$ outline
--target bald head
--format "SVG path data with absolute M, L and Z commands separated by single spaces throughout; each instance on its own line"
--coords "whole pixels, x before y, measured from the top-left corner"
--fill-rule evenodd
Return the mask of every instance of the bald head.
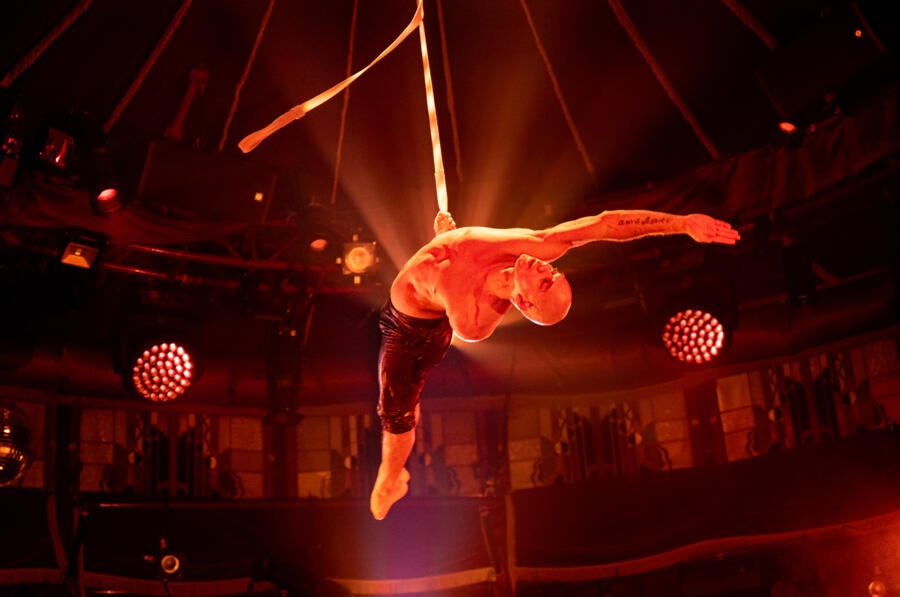
M 545 261 L 522 254 L 515 264 L 513 277 L 514 287 L 511 301 L 524 316 L 531 321 L 540 325 L 552 325 L 564 319 L 571 307 L 572 297 L 571 288 L 566 278 Z

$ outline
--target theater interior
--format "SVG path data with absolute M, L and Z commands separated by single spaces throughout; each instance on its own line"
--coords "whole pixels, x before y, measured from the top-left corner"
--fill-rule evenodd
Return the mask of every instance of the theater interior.
M 431 595 L 450 596 L 766 597 L 900 595 L 900 203 L 900 5 L 879 0 L 565 0 L 157 0 L 44 0 L 0 3 L 0 505 L 0 593 L 26 596 Z M 554 262 L 573 287 L 569 317 L 552 327 L 534 326 L 511 308 L 492 337 L 476 344 L 456 340 L 425 383 L 407 494 L 382 522 L 372 519 L 368 501 L 380 460 L 378 319 L 398 270 L 429 238 L 442 200 L 460 226 L 541 228 L 614 209 L 706 214 L 728 222 L 742 234 L 737 245 L 699 244 L 684 235 L 587 244 Z M 169 382 L 152 382 L 151 359 L 169 359 Z

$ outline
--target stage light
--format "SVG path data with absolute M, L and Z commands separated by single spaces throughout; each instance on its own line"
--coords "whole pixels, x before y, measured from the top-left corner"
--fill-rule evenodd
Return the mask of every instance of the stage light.
M 181 561 L 179 557 L 172 553 L 167 553 L 162 556 L 159 563 L 161 571 L 167 575 L 173 575 L 177 573 L 181 567 Z
M 359 242 L 344 243 L 342 263 L 342 269 L 344 274 L 351 274 L 360 275 L 371 271 L 374 267 L 376 263 L 376 242 L 363 243 Z
M 31 461 L 30 444 L 31 433 L 27 416 L 20 410 L 12 406 L 0 406 L 0 487 L 12 484 L 23 475 Z
M 779 129 L 784 133 L 791 134 L 796 133 L 797 129 L 796 125 L 791 122 L 787 121 L 783 121 L 778 124 Z
M 123 196 L 118 184 L 112 181 L 106 181 L 98 185 L 96 185 L 92 194 L 92 206 L 97 213 L 106 215 L 114 213 L 120 210 L 123 206 Z
M 61 170 L 65 170 L 71 162 L 74 151 L 75 141 L 74 137 L 60 130 L 51 127 L 48 131 L 45 143 L 43 148 L 38 155 L 39 159 L 45 162 L 54 168 Z
M 131 370 L 131 379 L 135 390 L 142 396 L 154 402 L 167 402 L 184 394 L 193 381 L 195 373 L 195 362 L 185 347 L 174 342 L 161 342 L 163 343 L 149 345 L 135 357 Z
M 662 334 L 663 344 L 672 356 L 683 362 L 700 364 L 710 362 L 720 354 L 724 346 L 726 330 L 720 319 L 710 312 L 699 309 L 686 309 L 679 311 L 671 316 L 665 324 Z
M 328 239 L 320 237 L 312 240 L 309 244 L 310 249 L 314 251 L 319 252 L 323 251 L 327 248 L 328 244 Z
M 64 250 L 60 259 L 61 263 L 87 269 L 91 268 L 99 252 L 99 248 L 82 242 L 69 242 Z

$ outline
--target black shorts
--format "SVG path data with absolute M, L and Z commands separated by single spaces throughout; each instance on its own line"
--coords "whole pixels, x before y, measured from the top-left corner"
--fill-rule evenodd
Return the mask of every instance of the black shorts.
M 446 316 L 434 319 L 415 318 L 401 313 L 388 301 L 378 322 L 382 333 L 382 340 L 379 356 L 379 372 L 380 390 L 378 413 L 384 430 L 394 434 L 407 432 L 415 428 L 415 412 L 427 374 L 444 358 L 452 339 L 452 329 Z

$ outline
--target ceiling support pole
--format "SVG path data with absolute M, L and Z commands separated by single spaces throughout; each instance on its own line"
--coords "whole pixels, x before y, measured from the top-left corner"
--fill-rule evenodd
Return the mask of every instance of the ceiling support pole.
M 184 0 L 158 42 L 124 95 L 104 125 L 103 130 L 107 134 L 115 124 L 140 87 L 180 24 L 183 18 L 192 4 L 192 0 Z
M 11 85 L 17 77 L 34 63 L 53 42 L 56 38 L 66 30 L 91 4 L 93 0 L 81 0 L 77 5 L 73 7 L 65 17 L 49 32 L 45 35 L 35 47 L 31 50 L 11 69 L 4 76 L 0 82 L 0 86 L 7 87 Z
M 539 52 L 543 61 L 564 116 L 579 152 L 583 160 L 586 169 L 596 185 L 597 181 L 594 167 L 590 160 L 586 148 L 583 143 L 573 119 L 569 111 L 557 79 L 556 78 L 546 51 L 541 41 L 528 8 L 525 0 L 519 0 Z
M 332 206 L 336 204 L 336 200 L 342 155 L 342 151 L 349 100 L 350 87 L 348 85 L 344 90 L 343 95 L 339 131 L 336 150 L 330 203 Z M 349 78 L 352 73 L 352 66 L 354 51 L 354 43 L 358 12 L 358 0 L 354 0 L 351 20 L 345 78 Z
M 771 51 L 777 46 L 777 41 L 773 35 L 741 4 L 739 0 L 721 0 L 731 11 L 736 16 L 741 20 L 743 24 L 753 31 Z
M 252 48 L 240 78 L 235 89 L 234 95 L 218 146 L 218 152 L 222 153 L 233 118 L 239 101 L 239 97 L 249 75 L 250 70 L 255 60 L 257 52 L 273 10 L 276 0 L 270 0 L 264 14 Z
M 683 117 L 688 123 L 697 137 L 714 159 L 718 159 L 721 155 L 695 118 L 654 56 L 621 4 L 620 0 L 608 0 L 620 24 L 624 28 L 663 88 L 673 103 L 677 106 Z

